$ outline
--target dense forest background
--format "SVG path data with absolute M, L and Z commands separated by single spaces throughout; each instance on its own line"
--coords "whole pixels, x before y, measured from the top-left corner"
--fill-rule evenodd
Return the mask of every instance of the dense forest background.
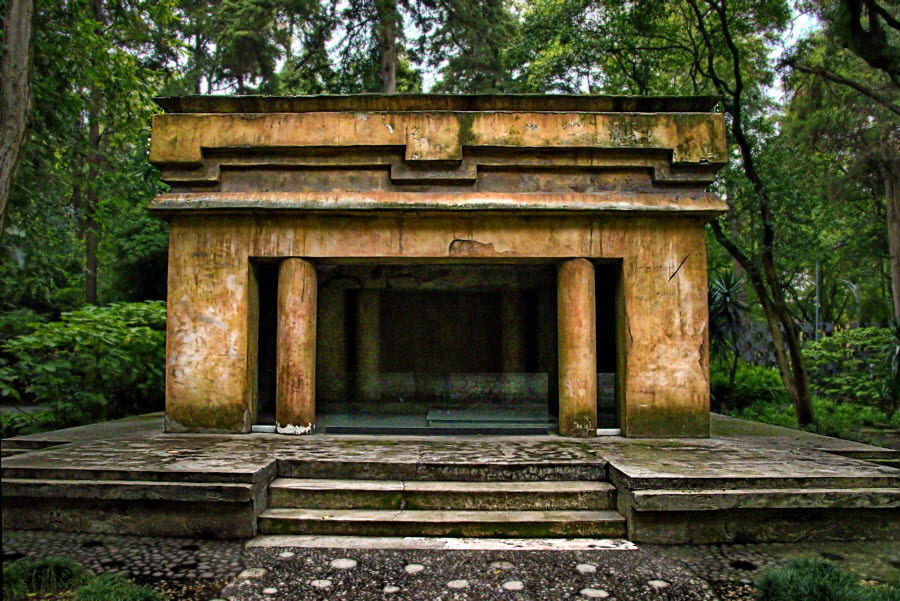
M 772 339 L 776 376 L 801 426 L 815 422 L 812 398 L 822 394 L 811 374 L 802 323 L 830 322 L 840 330 L 866 323 L 886 328 L 897 321 L 900 290 L 900 4 L 894 0 L 680 0 L 645 2 L 598 0 L 89 0 L 5 1 L 0 150 L 0 342 L 11 340 L 82 306 L 165 299 L 167 228 L 143 209 L 165 187 L 147 159 L 153 96 L 188 94 L 487 93 L 576 93 L 645 95 L 716 94 L 728 122 L 731 156 L 715 187 L 733 210 L 709 225 L 713 338 L 721 352 L 730 397 L 741 376 L 734 346 L 737 331 L 749 322 L 761 323 Z M 900 359 L 895 344 L 888 354 L 882 395 L 892 398 L 888 418 L 896 405 Z M 7 367 L 5 396 L 25 395 Z M 5 364 L 12 364 L 28 351 L 7 346 Z

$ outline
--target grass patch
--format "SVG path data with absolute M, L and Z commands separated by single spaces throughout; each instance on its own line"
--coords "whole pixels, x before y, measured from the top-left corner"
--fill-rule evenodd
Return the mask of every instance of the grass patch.
M 167 601 L 167 597 L 152 587 L 137 585 L 122 573 L 110 573 L 93 576 L 82 564 L 63 558 L 47 558 L 38 560 L 22 560 L 3 566 L 3 601 L 19 601 L 44 593 L 64 593 L 66 599 L 73 598 L 77 601 Z
M 810 558 L 794 560 L 784 565 L 767 570 L 756 581 L 756 601 L 900 601 L 900 589 L 892 586 L 863 586 L 857 577 L 827 560 Z
M 76 590 L 76 601 L 105 601 L 114 599 L 118 601 L 166 601 L 166 597 L 154 588 L 146 585 L 137 585 L 123 574 L 119 573 L 108 573 L 93 578 L 86 584 Z
M 44 593 L 61 591 L 78 586 L 86 582 L 90 575 L 86 568 L 74 561 L 62 558 L 47 558 L 45 559 L 18 561 L 3 567 L 4 601 L 9 601 L 25 594 L 32 593 Z

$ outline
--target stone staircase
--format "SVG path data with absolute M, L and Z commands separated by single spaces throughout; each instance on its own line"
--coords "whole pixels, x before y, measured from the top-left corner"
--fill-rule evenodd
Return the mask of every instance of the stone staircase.
M 616 489 L 606 478 L 606 465 L 593 467 L 593 473 L 584 473 L 584 466 L 575 466 L 487 464 L 460 466 L 419 465 L 377 464 L 358 466 L 361 473 L 355 475 L 309 463 L 293 465 L 280 461 L 279 474 L 268 487 L 268 508 L 259 516 L 258 531 L 264 534 L 387 536 L 507 537 L 557 538 L 562 537 L 621 538 L 626 534 L 625 520 L 616 510 Z M 301 476 L 284 476 L 299 471 Z

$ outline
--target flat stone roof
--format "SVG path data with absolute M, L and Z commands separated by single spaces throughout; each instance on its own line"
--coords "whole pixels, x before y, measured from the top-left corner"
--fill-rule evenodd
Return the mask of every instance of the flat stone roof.
M 721 99 L 717 96 L 631 96 L 540 94 L 468 94 L 460 95 L 438 94 L 360 94 L 356 95 L 257 96 L 200 95 L 155 98 L 156 103 L 167 113 L 288 113 L 311 112 L 387 112 L 444 111 L 467 112 L 490 111 L 531 112 L 626 112 L 649 113 L 709 113 Z

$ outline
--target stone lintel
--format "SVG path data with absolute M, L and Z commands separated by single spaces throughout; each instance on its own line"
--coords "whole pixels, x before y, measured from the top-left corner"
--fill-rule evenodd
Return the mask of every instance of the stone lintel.
M 150 161 L 158 166 L 192 168 L 202 167 L 205 151 L 260 152 L 306 148 L 328 149 L 378 147 L 404 147 L 406 162 L 461 161 L 466 149 L 622 149 L 671 151 L 673 164 L 708 164 L 712 170 L 725 164 L 727 157 L 724 116 L 720 113 L 509 112 L 472 112 L 425 111 L 421 112 L 340 112 L 201 114 L 179 113 L 153 116 Z
M 670 194 L 637 193 L 565 194 L 532 194 L 467 192 L 458 193 L 378 192 L 307 192 L 289 193 L 255 192 L 211 192 L 207 193 L 178 193 L 162 194 L 152 201 L 148 209 L 161 215 L 185 211 L 224 212 L 286 211 L 329 212 L 390 211 L 474 211 L 532 213 L 622 213 L 631 212 L 641 214 L 666 213 L 679 213 L 711 218 L 723 214 L 729 207 L 715 194 L 695 194 L 674 192 Z

